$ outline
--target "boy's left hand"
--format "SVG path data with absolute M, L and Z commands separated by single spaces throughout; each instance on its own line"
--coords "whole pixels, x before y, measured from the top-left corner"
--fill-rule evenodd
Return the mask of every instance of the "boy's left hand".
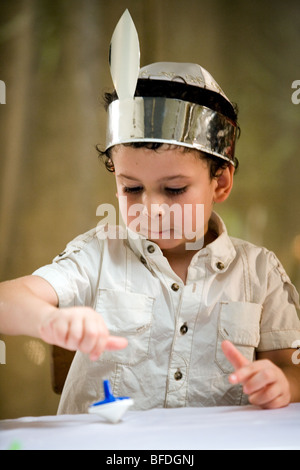
M 250 404 L 261 406 L 262 408 L 271 409 L 287 406 L 291 400 L 291 395 L 289 382 L 283 371 L 271 361 L 267 359 L 259 360 L 252 362 L 245 358 L 230 341 L 226 340 L 222 342 L 222 349 L 225 356 L 234 367 L 236 371 L 230 375 L 229 380 L 231 384 L 242 384 L 244 393 L 248 395 Z

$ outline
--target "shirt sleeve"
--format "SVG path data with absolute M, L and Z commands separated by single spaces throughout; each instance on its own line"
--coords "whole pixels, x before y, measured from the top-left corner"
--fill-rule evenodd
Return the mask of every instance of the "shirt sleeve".
M 81 235 L 68 244 L 63 252 L 54 258 L 53 262 L 36 270 L 33 275 L 40 276 L 49 282 L 57 293 L 60 308 L 75 306 L 93 306 L 97 288 L 101 263 L 103 245 L 103 241 L 97 237 L 97 231 L 94 229 L 82 235 Z
M 261 327 L 260 342 L 257 349 L 259 351 L 263 351 L 292 348 L 295 341 L 300 339 L 299 300 L 299 296 L 296 290 L 280 262 L 274 254 L 270 253 L 269 267 L 267 283 L 267 290 L 263 306 L 263 310 L 261 322 Z

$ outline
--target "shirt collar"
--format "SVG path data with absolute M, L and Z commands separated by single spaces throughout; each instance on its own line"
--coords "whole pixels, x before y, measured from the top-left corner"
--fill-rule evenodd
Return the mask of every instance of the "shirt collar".
M 228 235 L 226 227 L 223 221 L 219 215 L 213 212 L 210 219 L 209 224 L 211 229 L 217 233 L 217 238 L 197 253 L 194 258 L 198 259 L 203 256 L 207 256 L 207 260 L 213 270 L 217 272 L 225 272 L 236 256 L 236 251 L 231 239 Z
M 203 263 L 203 256 L 215 272 L 225 272 L 237 254 L 232 241 L 228 235 L 226 227 L 223 221 L 219 215 L 213 212 L 210 219 L 209 224 L 212 230 L 216 232 L 217 238 L 212 242 L 197 252 L 190 263 L 195 266 L 199 263 Z M 154 242 L 149 240 L 142 236 L 137 234 L 127 227 L 127 240 L 129 245 L 132 250 L 142 261 L 146 260 L 148 256 L 164 256 L 159 246 Z

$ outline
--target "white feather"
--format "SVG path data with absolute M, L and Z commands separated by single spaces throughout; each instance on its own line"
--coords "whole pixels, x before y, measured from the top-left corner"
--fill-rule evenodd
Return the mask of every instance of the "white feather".
M 138 36 L 134 23 L 128 10 L 126 9 L 119 21 L 115 29 L 111 40 L 110 49 L 110 56 L 109 58 L 112 80 L 118 96 L 119 100 L 121 100 L 133 98 L 135 91 L 140 68 L 140 52 Z

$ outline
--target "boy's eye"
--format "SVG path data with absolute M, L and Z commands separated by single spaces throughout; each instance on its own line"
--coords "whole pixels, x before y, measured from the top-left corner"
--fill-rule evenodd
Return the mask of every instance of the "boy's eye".
M 141 191 L 142 191 L 143 188 L 140 186 L 132 187 L 128 187 L 124 186 L 123 188 L 123 192 L 126 193 L 137 193 Z
M 185 192 L 187 188 L 187 186 L 179 188 L 165 188 L 165 191 L 171 195 L 177 195 L 181 194 Z M 139 193 L 144 190 L 142 186 L 130 187 L 124 186 L 123 188 L 123 192 L 125 193 L 129 193 L 134 194 Z
M 185 192 L 187 188 L 187 186 L 180 188 L 166 188 L 166 191 L 171 194 L 176 195 L 181 194 Z

